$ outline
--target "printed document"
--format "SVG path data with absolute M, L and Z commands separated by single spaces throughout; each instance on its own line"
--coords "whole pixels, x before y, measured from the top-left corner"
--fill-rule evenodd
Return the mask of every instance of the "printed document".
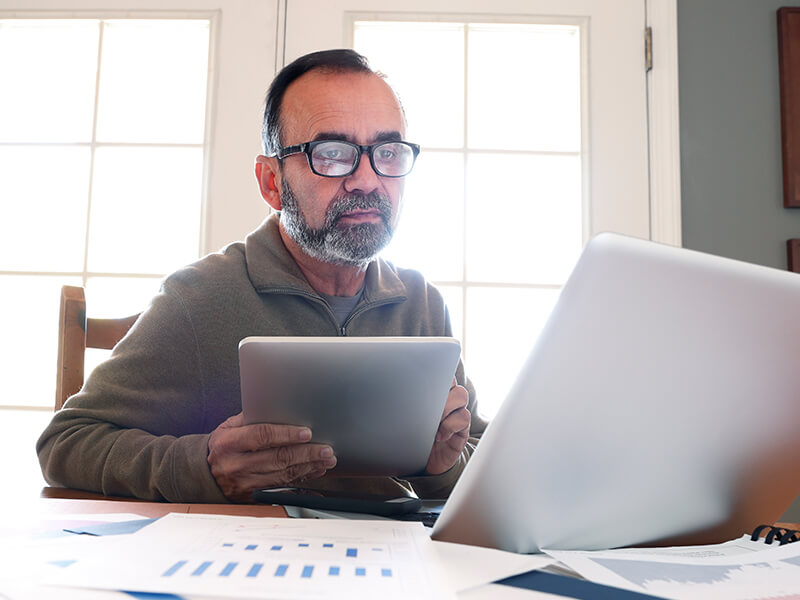
M 550 555 L 591 581 L 668 598 L 691 599 L 724 598 L 734 600 L 750 600 L 781 597 L 800 597 L 800 542 L 780 546 L 750 541 L 748 535 L 739 539 L 716 545 L 661 548 L 636 548 L 605 551 L 545 551 Z
M 454 592 L 441 575 L 437 553 L 423 526 L 418 523 L 390 521 L 327 520 L 239 517 L 191 514 L 170 514 L 134 534 L 103 538 L 102 551 L 84 554 L 68 567 L 49 574 L 48 584 L 52 585 L 186 595 L 206 595 L 236 598 L 391 598 L 455 598 Z

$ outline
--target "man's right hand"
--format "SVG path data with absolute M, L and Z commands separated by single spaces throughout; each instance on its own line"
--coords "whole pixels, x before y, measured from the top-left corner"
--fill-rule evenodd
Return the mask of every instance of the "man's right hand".
M 311 438 L 311 431 L 308 427 L 268 424 L 244 424 L 242 412 L 226 420 L 211 433 L 208 445 L 208 460 L 212 474 L 225 496 L 234 501 L 243 502 L 252 501 L 252 492 L 256 489 L 294 485 L 300 482 L 321 477 L 337 463 L 331 447 L 327 445 L 308 443 Z

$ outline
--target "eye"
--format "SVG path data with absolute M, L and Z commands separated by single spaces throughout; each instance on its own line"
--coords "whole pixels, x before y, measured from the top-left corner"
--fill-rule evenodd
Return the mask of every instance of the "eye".
M 377 149 L 376 155 L 378 159 L 382 161 L 391 161 L 397 159 L 397 154 L 392 146 L 382 146 Z
M 328 159 L 329 160 L 333 160 L 341 158 L 342 153 L 340 149 L 334 148 L 328 148 L 317 154 L 322 158 Z
M 313 151 L 313 160 L 325 163 L 348 163 L 352 160 L 354 152 L 350 146 L 336 142 L 326 142 L 315 147 Z

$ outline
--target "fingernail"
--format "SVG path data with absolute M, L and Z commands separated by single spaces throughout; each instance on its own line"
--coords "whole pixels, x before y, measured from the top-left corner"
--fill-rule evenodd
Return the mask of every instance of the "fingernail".
M 320 456 L 323 458 L 329 458 L 333 456 L 333 452 L 332 448 L 328 447 L 323 447 L 320 452 Z
M 299 437 L 301 441 L 307 441 L 311 439 L 312 437 L 312 433 L 310 429 L 306 428 L 302 428 L 299 432 Z

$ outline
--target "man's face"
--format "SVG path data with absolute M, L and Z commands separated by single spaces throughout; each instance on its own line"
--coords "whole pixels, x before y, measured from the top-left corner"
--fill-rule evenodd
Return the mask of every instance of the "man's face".
M 281 224 L 288 235 L 306 254 L 327 263 L 364 267 L 390 241 L 398 219 L 404 178 L 388 178 L 377 175 L 371 166 L 368 155 L 362 155 L 357 170 L 347 177 L 327 178 L 313 174 L 303 153 L 284 158 L 279 175 L 281 195 Z M 403 139 L 405 134 L 403 114 L 395 95 L 386 83 L 375 75 L 359 73 L 327 73 L 312 71 L 295 81 L 287 90 L 282 104 L 283 146 L 289 146 L 316 140 L 346 140 L 362 146 L 390 139 Z

